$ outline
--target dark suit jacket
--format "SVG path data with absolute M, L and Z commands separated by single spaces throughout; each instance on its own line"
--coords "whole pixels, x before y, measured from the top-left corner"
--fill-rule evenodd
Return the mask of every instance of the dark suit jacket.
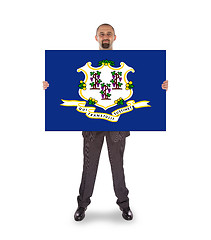
M 118 141 L 123 139 L 130 135 L 130 132 L 128 131 L 111 131 L 107 132 L 109 133 L 111 138 L 114 142 L 118 142 Z M 82 131 L 83 138 L 84 137 L 85 137 L 89 139 L 91 141 L 93 141 L 95 138 L 97 131 Z

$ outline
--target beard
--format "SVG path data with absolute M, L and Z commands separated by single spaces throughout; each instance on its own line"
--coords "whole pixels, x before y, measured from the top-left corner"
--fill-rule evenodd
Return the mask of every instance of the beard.
M 107 41 L 105 40 L 103 41 L 102 40 L 102 48 L 106 49 L 110 47 L 110 41 L 108 40 L 107 39 L 108 43 L 107 42 L 105 43 L 104 41 Z

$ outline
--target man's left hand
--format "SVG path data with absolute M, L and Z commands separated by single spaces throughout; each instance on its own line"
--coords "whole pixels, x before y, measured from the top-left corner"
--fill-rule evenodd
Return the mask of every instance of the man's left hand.
M 162 89 L 163 89 L 167 91 L 168 89 L 168 80 L 165 80 L 162 85 Z

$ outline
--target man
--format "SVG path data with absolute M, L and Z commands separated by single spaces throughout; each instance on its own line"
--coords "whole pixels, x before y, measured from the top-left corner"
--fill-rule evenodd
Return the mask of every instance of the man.
M 133 220 L 133 214 L 131 210 L 130 210 L 128 194 L 129 192 L 126 187 L 125 180 L 123 164 L 123 157 L 125 146 L 125 141 L 126 137 L 130 135 L 130 131 L 109 131 L 83 131 L 82 134 L 84 138 L 84 146 L 83 148 L 84 160 L 82 177 L 79 191 L 79 195 L 77 198 L 78 203 L 78 207 L 74 215 L 74 219 L 77 221 L 80 221 L 84 219 L 86 210 L 91 201 L 90 199 L 92 195 L 94 187 L 97 170 L 101 151 L 104 139 L 105 136 L 107 144 L 109 157 L 110 162 L 112 171 L 113 183 L 115 194 L 117 198 L 117 203 L 122 211 L 122 215 L 125 220 Z M 99 45 L 99 50 L 113 50 L 113 43 L 116 39 L 114 28 L 108 24 L 101 24 L 97 29 L 95 38 Z M 167 80 L 162 83 L 162 89 L 168 90 L 168 82 Z M 48 82 L 44 81 L 43 83 L 43 87 L 45 90 L 49 86 Z

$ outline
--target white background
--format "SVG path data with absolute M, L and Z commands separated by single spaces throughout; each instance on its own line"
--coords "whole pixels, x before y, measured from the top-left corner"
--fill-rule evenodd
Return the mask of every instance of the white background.
M 11 239 L 52 239 L 117 239 L 167 240 L 180 239 L 211 239 L 211 168 L 210 137 L 211 132 L 210 121 L 211 60 L 210 15 L 209 1 L 180 1 L 109 1 L 22 1 L 5 1 L 0 2 L 0 94 L 0 128 L 1 145 L 0 159 L 0 238 L 4 240 Z M 115 202 L 116 198 L 113 191 L 112 180 L 106 145 L 103 146 L 97 178 L 91 204 L 86 213 L 86 218 L 81 222 L 75 222 L 73 216 L 77 206 L 76 199 L 81 178 L 83 159 L 82 150 L 83 140 L 81 132 L 44 132 L 44 90 L 42 90 L 42 82 L 45 78 L 44 60 L 44 49 L 65 49 L 94 50 L 99 48 L 94 38 L 96 29 L 102 23 L 110 23 L 116 30 L 117 39 L 113 48 L 117 50 L 167 50 L 167 78 L 169 82 L 169 90 L 167 94 L 167 132 L 134 132 L 128 137 L 124 156 L 126 181 L 129 190 L 130 204 L 134 214 L 134 220 L 129 222 L 124 220 Z

